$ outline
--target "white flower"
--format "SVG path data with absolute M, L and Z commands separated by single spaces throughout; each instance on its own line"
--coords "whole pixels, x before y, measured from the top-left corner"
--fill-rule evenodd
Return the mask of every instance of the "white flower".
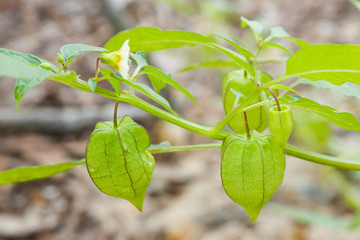
M 118 51 L 110 52 L 112 53 L 102 54 L 101 58 L 101 62 L 105 63 L 109 65 L 115 69 L 119 71 L 123 78 L 128 79 L 129 79 L 129 74 L 128 74 L 130 66 L 129 65 L 129 55 L 130 53 L 129 40 L 126 40 Z

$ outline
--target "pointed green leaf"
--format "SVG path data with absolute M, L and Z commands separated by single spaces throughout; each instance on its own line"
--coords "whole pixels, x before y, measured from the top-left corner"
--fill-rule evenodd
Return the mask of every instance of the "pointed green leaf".
M 134 122 L 129 116 L 125 116 L 117 121 L 118 127 L 114 127 L 113 122 L 100 122 L 96 125 L 95 129 L 90 138 L 86 150 L 86 165 L 91 178 L 100 191 L 112 196 L 125 199 L 132 203 L 141 212 L 146 190 L 151 180 L 155 164 L 153 156 L 147 150 L 150 145 L 150 139 L 146 130 L 140 125 Z
M 100 73 L 104 76 L 111 76 L 108 79 L 107 79 L 117 94 L 119 97 L 121 93 L 121 88 L 120 81 L 117 79 L 111 77 L 112 73 L 113 75 L 113 71 L 109 69 L 105 68 L 101 68 L 100 70 L 99 68 Z
M 321 80 L 316 81 L 312 81 L 305 79 L 301 79 L 298 84 L 308 84 L 320 89 L 326 89 L 333 90 L 345 96 L 351 96 L 355 97 L 360 98 L 360 86 L 356 84 L 348 82 L 346 82 L 341 85 L 335 85 L 329 82 Z
M 294 75 L 314 81 L 319 80 L 324 80 L 336 85 L 340 85 L 346 82 L 351 82 L 360 85 L 360 64 L 357 63 L 360 58 L 360 45 L 347 45 L 325 44 L 323 45 L 312 45 L 302 48 L 298 51 L 288 60 L 286 72 L 287 75 Z
M 149 65 L 146 58 L 146 52 L 139 51 L 141 52 L 137 52 L 134 54 L 135 53 L 130 53 L 130 55 L 135 61 L 138 64 L 138 68 L 142 68 L 144 66 Z
M 161 30 L 157 28 L 151 27 L 140 27 L 120 32 L 113 37 L 106 43 L 104 47 L 109 50 L 112 51 L 118 50 L 123 42 L 128 39 L 131 52 L 144 51 L 146 52 L 162 50 L 169 48 L 178 48 L 187 45 L 192 46 L 200 44 L 207 44 L 209 41 L 209 39 L 202 35 L 196 33 L 183 31 L 173 30 Z
M 244 208 L 252 221 L 256 221 L 261 210 L 281 184 L 284 175 L 285 163 L 285 157 L 283 151 L 276 141 L 272 136 L 268 136 L 254 137 L 250 140 L 246 140 L 235 135 L 230 135 L 224 139 L 221 149 L 221 177 L 223 186 L 228 196 L 234 201 Z
M 243 68 L 251 75 L 254 77 L 255 77 L 255 73 L 254 68 L 245 61 L 243 56 L 242 56 L 237 53 L 219 45 L 211 43 L 209 45 L 216 49 L 220 51 L 242 67 Z
M 289 35 L 282 27 L 278 26 L 273 26 L 270 31 L 270 35 L 263 41 L 265 42 L 269 42 L 274 39 L 279 38 L 287 39 L 293 42 L 299 46 L 301 47 L 305 47 L 309 45 L 305 40 L 294 38 Z
M 234 41 L 220 33 L 216 33 L 215 35 L 223 39 L 229 43 L 235 48 L 242 54 L 246 57 L 255 57 L 251 52 L 244 47 L 240 45 Z
M 148 86 L 144 84 L 140 83 L 136 83 L 132 81 L 122 78 L 120 75 L 120 74 L 115 73 L 117 74 L 112 74 L 112 77 L 121 82 L 131 87 L 132 87 L 142 93 L 146 96 L 158 103 L 170 112 L 175 115 L 177 115 L 173 109 L 171 107 L 168 101 L 160 95 L 154 91 Z
M 272 43 L 266 42 L 261 45 L 269 47 L 274 47 L 282 50 L 290 54 L 292 54 L 292 52 L 286 48 L 278 44 L 274 43 Z
M 86 52 L 93 51 L 99 51 L 97 52 L 107 51 L 107 49 L 102 48 L 88 45 L 80 44 L 68 44 L 61 47 L 60 52 L 63 56 L 65 59 L 65 61 L 69 61 L 72 58 Z M 119 49 L 114 49 L 117 50 Z
M 294 89 L 283 85 L 277 84 L 273 85 L 269 88 L 274 89 L 280 89 L 293 92 L 295 93 L 299 93 Z
M 70 170 L 74 167 L 85 163 L 85 160 L 78 160 L 80 161 L 67 162 L 58 164 L 50 165 L 35 166 L 23 167 L 16 168 L 0 172 L 0 185 L 7 184 L 36 180 L 37 179 L 47 178 L 60 173 Z
M 324 105 L 322 105 L 310 99 L 304 98 L 297 95 L 290 95 L 279 99 L 280 103 L 292 106 L 297 108 L 301 108 L 314 113 L 324 118 L 342 128 L 355 131 L 360 131 L 360 122 L 355 116 L 350 113 L 346 112 L 341 112 L 331 107 Z
M 242 28 L 244 28 L 248 26 L 250 27 L 256 39 L 259 39 L 261 36 L 263 31 L 263 27 L 261 23 L 257 21 L 251 20 L 246 19 L 245 17 L 241 17 L 241 24 Z
M 92 92 L 94 92 L 97 84 L 97 82 L 95 78 L 91 78 L 88 80 L 88 84 Z
M 180 91 L 193 101 L 194 103 L 198 104 L 195 98 L 182 86 L 177 82 L 170 77 L 159 69 L 156 68 L 152 66 L 144 66 L 144 71 L 141 72 L 141 74 L 144 74 L 151 75 L 162 81 L 167 83 L 174 87 Z
M 160 77 L 149 74 L 147 74 L 147 76 L 149 79 L 153 87 L 158 94 L 167 84 L 166 82 L 161 79 L 163 78 L 160 78 Z
M 192 70 L 205 67 L 211 68 L 224 67 L 238 67 L 239 65 L 233 61 L 217 60 L 210 60 L 212 61 L 207 61 L 191 65 L 188 66 L 179 70 L 178 72 L 183 72 Z

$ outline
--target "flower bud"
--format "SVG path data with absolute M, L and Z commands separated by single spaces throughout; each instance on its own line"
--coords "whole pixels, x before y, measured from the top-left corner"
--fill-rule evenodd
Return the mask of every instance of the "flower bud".
M 61 64 L 63 64 L 65 60 L 63 56 L 61 55 L 63 54 L 57 53 L 57 61 Z
M 44 62 L 39 65 L 39 66 L 44 69 L 48 70 L 52 70 L 52 68 L 51 64 Z
M 272 134 L 281 146 L 284 147 L 286 144 L 288 140 L 293 129 L 293 118 L 292 113 L 289 107 L 284 105 L 280 105 L 281 111 L 279 111 L 277 106 L 274 106 L 269 109 L 269 124 L 270 130 Z

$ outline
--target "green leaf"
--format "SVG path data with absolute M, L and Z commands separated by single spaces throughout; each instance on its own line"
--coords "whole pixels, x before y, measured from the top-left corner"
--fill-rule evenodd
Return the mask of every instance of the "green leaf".
M 235 48 L 242 54 L 246 57 L 255 57 L 251 52 L 244 47 L 240 45 L 234 41 L 220 33 L 216 33 L 215 35 L 223 39 L 229 43 Z
M 91 78 L 88 80 L 88 84 L 92 92 L 94 92 L 96 88 L 97 82 L 95 78 Z
M 228 196 L 234 201 L 244 208 L 252 221 L 256 222 L 258 216 L 262 208 L 270 199 L 274 193 L 281 184 L 284 175 L 285 163 L 285 157 L 283 151 L 272 136 L 264 136 L 258 137 L 252 136 L 251 140 L 245 140 L 235 135 L 230 135 L 224 139 L 221 149 L 221 177 L 223 186 Z
M 146 190 L 151 180 L 155 164 L 153 156 L 147 150 L 150 145 L 150 139 L 146 130 L 140 125 L 134 122 L 128 115 L 117 120 L 117 127 L 114 127 L 113 122 L 99 122 L 96 126 L 89 140 L 86 150 L 86 162 L 88 171 L 93 181 L 100 191 L 108 195 L 125 199 L 132 203 L 141 212 Z
M 355 116 L 350 113 L 346 112 L 341 112 L 331 107 L 324 105 L 322 105 L 312 100 L 305 98 L 303 98 L 297 95 L 290 95 L 279 99 L 280 103 L 307 110 L 312 112 L 324 118 L 342 128 L 355 131 L 360 131 L 360 122 Z
M 149 65 L 146 58 L 146 53 L 141 51 L 140 52 L 136 52 L 134 55 L 134 53 L 130 53 L 130 55 L 135 61 L 138 65 L 138 68 L 142 68 L 144 66 Z
M 166 82 L 162 80 L 163 79 L 156 76 L 149 74 L 147 75 L 153 87 L 158 94 L 167 84 Z
M 250 27 L 256 39 L 260 39 L 263 31 L 263 27 L 261 23 L 257 21 L 251 20 L 246 19 L 245 17 L 241 17 L 241 24 L 242 28 L 244 28 L 248 26 Z
M 233 61 L 217 60 L 210 60 L 212 61 L 207 61 L 191 65 L 188 66 L 179 70 L 178 72 L 183 72 L 192 70 L 205 67 L 211 68 L 224 67 L 238 67 L 239 65 Z
M 273 85 L 269 88 L 274 89 L 280 89 L 293 92 L 295 93 L 299 93 L 294 89 L 283 85 L 277 84 Z
M 181 85 L 166 74 L 160 70 L 152 66 L 144 66 L 144 70 L 139 74 L 144 74 L 151 75 L 156 78 L 165 82 L 168 84 L 169 84 L 180 91 L 184 94 L 195 103 L 198 104 L 195 98 L 182 86 Z
M 109 69 L 105 68 L 101 68 L 100 70 L 99 68 L 100 73 L 104 76 L 111 76 L 106 80 L 108 80 L 111 85 L 116 92 L 119 97 L 121 93 L 121 86 L 119 80 L 111 77 L 112 73 L 113 75 L 113 71 Z
M 346 82 L 351 82 L 360 85 L 360 66 L 358 63 L 358 59 L 360 59 L 360 45 L 347 45 L 325 44 L 323 45 L 313 45 L 303 48 L 296 52 L 287 62 L 286 75 L 294 75 L 314 81 L 319 80 L 324 80 L 336 85 L 340 85 Z
M 107 51 L 107 49 L 102 48 L 88 45 L 80 44 L 68 44 L 61 47 L 60 52 L 63 56 L 65 59 L 65 61 L 69 61 L 72 58 L 86 52 L 93 51 L 99 51 L 97 52 Z M 114 49 L 117 50 L 119 49 Z
M 290 54 L 292 54 L 292 52 L 286 48 L 278 44 L 274 43 L 265 42 L 261 45 L 269 47 L 274 47 L 282 50 Z
M 132 81 L 122 78 L 120 74 L 114 73 L 116 74 L 112 74 L 112 77 L 121 82 L 139 91 L 151 99 L 158 103 L 166 109 L 173 114 L 177 116 L 177 115 L 173 109 L 171 107 L 168 101 L 160 95 L 154 91 L 148 86 L 144 84 L 140 83 L 136 83 Z
M 36 86 L 49 76 L 53 75 L 55 74 L 50 71 L 42 68 L 38 66 L 30 65 L 32 64 L 41 62 L 41 60 L 36 60 L 36 58 L 29 54 L 23 54 L 12 51 L 1 51 L 4 53 L 0 53 L 0 76 L 4 76 L 9 77 L 18 78 L 15 87 L 14 93 L 14 97 L 18 104 L 26 92 L 32 88 Z
M 0 185 L 7 184 L 29 181 L 38 179 L 47 178 L 60 173 L 70 170 L 74 167 L 85 163 L 85 159 L 77 161 L 69 162 L 59 164 L 38 166 L 22 167 L 12 169 L 0 172 Z
M 207 44 L 209 41 L 209 39 L 202 35 L 196 33 L 183 31 L 173 30 L 161 30 L 157 28 L 151 27 L 140 27 L 120 32 L 117 34 L 108 41 L 107 42 L 104 47 L 110 51 L 114 51 L 119 49 L 125 40 L 130 39 L 129 44 L 131 52 L 144 51 L 146 52 L 162 50 L 169 48 L 178 48 L 187 45 L 192 46 L 200 44 Z
M 254 68 L 247 63 L 242 56 L 237 53 L 219 45 L 211 43 L 209 45 L 225 54 L 227 56 L 242 67 L 243 68 L 251 75 L 255 78 L 255 73 Z
M 320 89 L 326 89 L 333 90 L 345 96 L 350 96 L 360 98 L 360 86 L 356 84 L 348 82 L 346 82 L 341 85 L 335 85 L 329 82 L 321 80 L 316 81 L 312 81 L 305 79 L 300 79 L 298 84 L 308 84 Z
M 294 38 L 289 35 L 282 27 L 278 26 L 275 26 L 271 28 L 269 36 L 264 40 L 264 44 L 265 42 L 269 42 L 272 40 L 276 38 L 280 38 L 287 39 L 293 42 L 299 46 L 301 47 L 305 47 L 309 45 L 305 40 Z

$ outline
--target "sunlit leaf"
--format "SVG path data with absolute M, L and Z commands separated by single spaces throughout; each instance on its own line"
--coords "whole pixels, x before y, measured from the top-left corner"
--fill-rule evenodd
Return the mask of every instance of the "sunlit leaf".
M 248 26 L 250 27 L 253 33 L 257 40 L 258 39 L 261 37 L 263 31 L 263 27 L 261 23 L 257 21 L 253 20 L 248 20 L 247 18 L 243 17 L 241 17 L 241 24 L 242 28 L 244 28 Z
M 65 61 L 67 61 L 74 57 L 84 53 L 86 52 L 95 51 L 101 52 L 106 51 L 108 50 L 100 47 L 91 46 L 82 44 L 68 44 L 61 47 L 60 52 L 63 56 L 65 59 Z M 119 49 L 114 49 L 117 50 Z
M 218 33 L 214 34 L 221 38 L 227 41 L 228 42 L 242 54 L 247 57 L 255 57 L 251 52 L 244 47 L 232 40 L 224 35 L 220 33 Z
M 207 61 L 191 65 L 190 65 L 179 70 L 178 72 L 183 72 L 192 70 L 205 67 L 211 68 L 226 67 L 238 67 L 239 65 L 233 61 L 219 60 L 210 60 L 212 61 Z
M 360 86 L 356 84 L 350 82 L 346 82 L 340 85 L 335 85 L 329 82 L 321 80 L 315 81 L 313 81 L 305 79 L 301 79 L 298 84 L 308 84 L 320 89 L 327 89 L 335 91 L 345 96 L 351 96 L 355 97 L 360 98 Z
M 67 162 L 58 164 L 50 165 L 34 166 L 24 167 L 20 167 L 0 172 L 0 185 L 7 184 L 29 181 L 38 179 L 47 178 L 60 173 L 70 170 L 74 167 L 85 163 L 85 160 L 78 160 L 80 161 Z
M 277 48 L 282 50 L 290 54 L 292 54 L 292 52 L 286 48 L 280 45 L 275 43 L 266 42 L 262 44 L 264 46 Z
M 341 112 L 331 107 L 324 105 L 322 105 L 312 100 L 307 98 L 303 98 L 297 95 L 290 95 L 279 99 L 279 102 L 283 104 L 289 105 L 293 107 L 304 109 L 312 112 L 324 118 L 342 128 L 355 131 L 360 131 L 360 122 L 355 116 L 350 113 L 346 112 Z
M 209 39 L 202 35 L 197 33 L 175 30 L 161 30 L 157 28 L 151 27 L 140 27 L 120 32 L 114 36 L 106 43 L 104 47 L 109 50 L 112 51 L 118 50 L 123 42 L 129 39 L 129 45 L 132 52 L 142 51 L 146 52 L 155 51 L 171 48 L 178 48 L 187 45 L 192 46 L 200 44 L 207 44 L 209 41 Z
M 189 92 L 182 86 L 177 82 L 170 77 L 159 69 L 156 68 L 152 66 L 144 66 L 144 70 L 140 73 L 143 74 L 151 75 L 154 77 L 158 79 L 163 81 L 172 86 L 180 91 L 195 103 L 198 104 L 196 100 L 191 94 L 190 92 Z
M 158 103 L 170 112 L 176 115 L 175 111 L 172 109 L 168 101 L 145 84 L 140 83 L 136 83 L 132 81 L 122 78 L 119 74 L 115 73 L 117 74 L 112 74 L 112 77 L 121 82 L 131 87 L 132 87 L 142 93 L 146 96 Z
M 346 82 L 351 82 L 360 85 L 360 65 L 358 61 L 360 58 L 360 45 L 347 45 L 325 44 L 323 45 L 312 45 L 302 48 L 298 51 L 288 60 L 286 74 L 289 75 L 294 75 L 314 81 L 319 80 L 324 80 L 336 85 L 340 85 Z

